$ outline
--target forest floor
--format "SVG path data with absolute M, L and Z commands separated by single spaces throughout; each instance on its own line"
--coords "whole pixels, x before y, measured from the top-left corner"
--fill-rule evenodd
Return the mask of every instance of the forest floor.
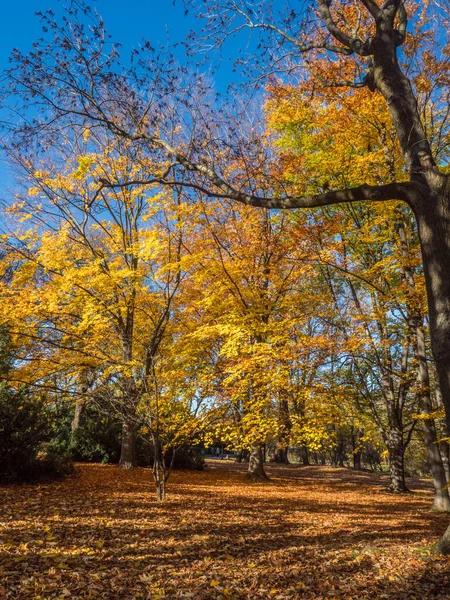
M 398 497 L 386 492 L 387 477 L 328 467 L 267 467 L 272 481 L 262 484 L 244 482 L 245 466 L 212 459 L 204 472 L 174 472 L 168 485 L 168 500 L 157 504 L 150 469 L 124 471 L 109 465 L 78 465 L 75 475 L 58 483 L 0 487 L 0 599 L 43 599 L 52 598 L 163 599 L 188 598 L 196 600 L 259 599 L 369 600 L 390 599 L 450 600 L 450 559 L 434 555 L 432 547 L 448 524 L 449 516 L 429 512 L 432 496 L 429 482 L 408 481 L 413 493 Z

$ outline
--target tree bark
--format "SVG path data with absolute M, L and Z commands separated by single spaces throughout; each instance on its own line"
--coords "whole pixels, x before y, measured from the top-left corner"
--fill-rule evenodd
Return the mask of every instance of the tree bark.
M 356 470 L 361 470 L 361 451 L 358 449 L 353 452 L 353 468 Z
M 404 452 L 403 435 L 401 430 L 391 427 L 389 431 L 387 444 L 389 456 L 389 469 L 391 481 L 389 488 L 393 493 L 404 493 L 409 491 L 406 485 L 404 470 Z
M 441 538 L 438 544 L 437 548 L 439 553 L 446 555 L 450 555 L 450 526 L 449 526 L 444 534 Z
M 424 436 L 433 477 L 433 482 L 435 491 L 432 509 L 437 510 L 450 512 L 450 499 L 447 487 L 447 479 L 441 454 L 437 441 L 436 429 L 433 421 L 426 419 L 423 423 Z M 422 414 L 427 414 L 426 412 L 422 411 Z
M 262 446 L 253 446 L 250 452 L 248 472 L 246 478 L 251 481 L 264 481 L 269 479 L 264 469 Z
M 423 417 L 422 422 L 425 443 L 432 472 L 435 491 L 432 508 L 436 510 L 450 511 L 450 499 L 446 485 L 447 479 L 441 454 L 439 449 L 435 421 L 430 415 L 434 412 L 430 391 L 430 377 L 428 365 L 423 318 L 418 307 L 416 286 L 414 274 L 411 264 L 411 260 L 405 224 L 400 213 L 396 228 L 399 238 L 404 263 L 401 267 L 402 275 L 411 294 L 408 304 L 409 324 L 413 339 L 414 347 L 414 355 L 417 362 L 417 382 L 420 411 Z
M 129 469 L 136 467 L 136 437 L 135 426 L 132 420 L 128 419 L 123 420 L 122 429 L 121 454 L 119 464 L 120 467 Z
M 342 468 L 346 467 L 345 466 L 344 462 L 345 458 L 345 443 L 344 439 L 340 436 L 337 452 L 337 458 L 338 466 Z
M 423 323 L 416 322 L 415 340 L 416 346 L 415 353 L 418 364 L 418 381 L 420 393 L 420 404 L 421 414 L 425 417 L 422 421 L 423 425 L 424 438 L 430 463 L 435 491 L 432 508 L 436 510 L 446 511 L 450 511 L 450 499 L 448 491 L 446 487 L 447 479 L 441 454 L 438 443 L 438 437 L 434 420 L 428 416 L 434 411 L 430 394 L 430 384 L 429 373 L 426 358 L 425 335 L 424 337 Z
M 73 436 L 76 430 L 79 428 L 81 420 L 82 413 L 87 401 L 86 395 L 89 389 L 92 384 L 93 374 L 89 371 L 83 370 L 80 374 L 78 379 L 77 388 L 77 399 L 75 405 L 74 416 L 71 425 L 71 435 Z
M 301 446 L 300 450 L 301 460 L 303 466 L 308 466 L 310 465 L 308 449 L 307 446 Z
M 446 478 L 447 482 L 450 482 L 450 448 L 448 440 L 449 436 L 448 429 L 447 430 L 445 419 L 441 426 L 441 437 L 445 439 L 440 442 L 439 446 Z
M 360 439 L 361 435 L 361 431 L 358 429 L 355 430 L 352 426 L 351 442 L 352 444 L 353 468 L 356 470 L 361 470 L 361 452 L 359 444 Z
M 75 405 L 74 416 L 71 425 L 71 435 L 73 436 L 78 429 L 80 425 L 82 413 L 85 405 L 85 400 L 81 399 L 80 399 L 76 401 Z
M 290 464 L 290 462 L 288 456 L 288 447 L 284 447 L 284 448 L 279 447 L 276 451 L 275 456 L 274 458 L 276 463 L 286 464 Z
M 436 193 L 430 198 L 423 198 L 422 203 L 414 207 L 418 224 L 428 299 L 431 345 L 436 367 L 441 394 L 446 416 L 447 427 L 450 431 L 450 278 L 449 274 L 450 260 L 450 201 L 450 180 L 447 176 L 444 188 L 440 194 Z
M 279 422 L 278 441 L 278 445 L 275 456 L 275 462 L 286 464 L 290 464 L 288 456 L 290 437 L 292 426 L 289 409 L 288 401 L 284 398 L 279 399 L 278 414 Z
M 166 498 L 166 493 L 165 484 L 164 480 L 162 480 L 158 483 L 157 488 L 157 501 L 164 501 Z

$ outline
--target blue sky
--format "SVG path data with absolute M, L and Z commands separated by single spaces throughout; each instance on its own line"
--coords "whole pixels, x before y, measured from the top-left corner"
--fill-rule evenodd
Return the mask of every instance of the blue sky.
M 173 0 L 86 0 L 91 6 L 95 7 L 104 20 L 106 27 L 114 40 L 121 43 L 123 60 L 127 60 L 131 50 L 143 38 L 149 39 L 154 46 L 182 41 L 193 28 L 199 29 L 201 25 L 192 14 L 185 15 L 182 0 L 177 0 L 174 7 Z M 2 4 L 2 36 L 0 36 L 0 72 L 8 67 L 8 58 L 14 46 L 23 52 L 30 49 L 32 43 L 42 35 L 41 26 L 36 12 L 50 9 L 58 14 L 62 14 L 63 1 L 55 0 L 5 0 Z M 224 91 L 233 78 L 231 60 L 225 60 L 220 68 L 216 82 L 217 90 Z M 0 184 L 4 189 L 11 181 L 7 165 L 0 161 Z M 229 54 L 236 56 L 236 41 L 230 41 L 228 46 Z M 5 188 L 0 196 L 5 198 Z
M 104 19 L 110 33 L 128 49 L 143 37 L 147 37 L 155 43 L 159 42 L 164 43 L 168 29 L 173 40 L 182 39 L 196 23 L 191 16 L 186 17 L 180 1 L 174 7 L 172 0 L 88 0 L 89 4 L 97 9 Z M 1 67 L 4 68 L 9 54 L 13 47 L 25 48 L 29 47 L 32 41 L 40 36 L 40 24 L 35 12 L 51 9 L 57 13 L 61 12 L 63 2 L 56 0 L 17 0 L 13 2 L 5 2 L 2 8 L 2 35 L 0 39 L 0 45 Z
M 124 60 L 128 57 L 132 47 L 137 45 L 142 38 L 150 39 L 153 46 L 164 45 L 169 41 L 173 43 L 183 40 L 190 31 L 201 28 L 201 24 L 190 12 L 186 17 L 182 0 L 176 0 L 175 6 L 173 0 L 87 0 L 88 4 L 96 9 L 103 18 L 106 26 L 113 39 L 123 45 L 122 53 Z M 8 0 L 2 8 L 2 36 L 0 36 L 0 70 L 6 69 L 11 51 L 15 46 L 23 51 L 29 49 L 33 41 L 41 36 L 41 27 L 36 12 L 51 9 L 57 14 L 62 12 L 63 0 Z M 231 61 L 226 60 L 221 68 L 219 80 L 216 85 L 223 90 L 232 79 Z M 227 50 L 236 56 L 236 41 L 230 41 Z

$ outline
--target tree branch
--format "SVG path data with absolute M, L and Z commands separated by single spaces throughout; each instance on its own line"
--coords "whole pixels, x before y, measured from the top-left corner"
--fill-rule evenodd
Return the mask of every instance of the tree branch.
M 381 14 L 381 11 L 379 7 L 374 1 L 375 0 L 361 0 L 361 2 L 368 11 L 375 19 L 380 18 Z
M 376 186 L 365 184 L 351 188 L 326 192 L 321 194 L 298 196 L 271 196 L 266 197 L 254 195 L 235 189 L 219 177 L 214 171 L 202 165 L 195 165 L 197 170 L 206 175 L 213 185 L 222 191 L 213 191 L 204 185 L 178 181 L 158 180 L 162 185 L 180 185 L 196 189 L 209 197 L 226 198 L 237 201 L 250 206 L 275 209 L 311 208 L 342 203 L 365 201 L 381 201 L 402 200 L 411 203 L 413 187 L 408 183 L 394 183 Z M 117 183 L 111 182 L 103 187 L 118 188 L 128 186 L 154 184 L 156 179 L 140 179 Z
M 236 12 L 243 16 L 246 21 L 245 27 L 252 29 L 267 29 L 274 32 L 295 46 L 299 52 L 308 52 L 311 50 L 317 50 L 321 49 L 326 50 L 340 54 L 353 54 L 354 50 L 346 45 L 343 48 L 334 44 L 330 44 L 326 41 L 322 42 L 308 42 L 310 43 L 301 42 L 297 39 L 271 23 L 254 23 L 246 13 L 235 5 Z
M 181 185 L 196 189 L 210 197 L 227 198 L 251 206 L 273 209 L 308 208 L 368 200 L 377 201 L 402 200 L 410 204 L 413 199 L 413 187 L 408 183 L 392 183 L 384 185 L 373 186 L 366 184 L 342 190 L 328 191 L 324 193 L 313 195 L 291 196 L 260 196 L 237 189 L 224 180 L 213 168 L 205 164 L 193 162 L 165 140 L 144 133 L 135 137 L 135 139 L 146 139 L 163 148 L 188 172 L 200 174 L 216 189 L 211 189 L 207 184 L 175 181 L 166 180 L 162 178 L 140 179 L 131 180 L 120 183 L 109 182 L 102 180 L 102 187 L 116 188 L 134 185 L 146 185 L 157 182 L 166 185 Z
M 336 24 L 331 14 L 330 7 L 331 2 L 328 0 L 317 0 L 317 6 L 324 24 L 329 32 L 333 37 L 347 48 L 351 49 L 354 52 L 361 56 L 368 56 L 370 52 L 369 46 L 360 39 L 351 37 L 342 31 Z M 373 3 L 366 0 L 365 4 L 372 5 Z

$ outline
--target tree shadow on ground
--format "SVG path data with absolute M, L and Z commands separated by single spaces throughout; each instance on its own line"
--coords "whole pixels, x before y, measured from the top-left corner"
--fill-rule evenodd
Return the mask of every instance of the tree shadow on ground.
M 272 484 L 244 484 L 239 472 L 218 468 L 202 473 L 175 473 L 166 503 L 156 503 L 150 471 L 142 469 L 129 473 L 113 467 L 91 465 L 81 467 L 80 476 L 58 484 L 39 486 L 10 486 L 0 489 L 5 501 L 0 536 L 0 562 L 14 598 L 33 598 L 29 589 L 38 582 L 64 579 L 66 588 L 76 597 L 89 597 L 85 591 L 92 581 L 101 582 L 107 598 L 132 598 L 131 591 L 148 589 L 149 578 L 158 585 L 173 587 L 165 596 L 176 598 L 194 588 L 195 598 L 216 598 L 208 582 L 224 581 L 235 598 L 269 598 L 269 590 L 277 590 L 288 598 L 383 598 L 439 598 L 448 582 L 449 561 L 435 560 L 428 547 L 446 527 L 448 517 L 426 511 L 432 495 L 426 490 L 402 497 L 385 493 L 377 482 L 366 476 L 352 475 L 357 484 L 350 482 L 345 472 L 330 472 L 325 469 L 272 469 Z M 60 597 L 50 588 L 43 597 Z M 430 582 L 431 572 L 437 577 Z

